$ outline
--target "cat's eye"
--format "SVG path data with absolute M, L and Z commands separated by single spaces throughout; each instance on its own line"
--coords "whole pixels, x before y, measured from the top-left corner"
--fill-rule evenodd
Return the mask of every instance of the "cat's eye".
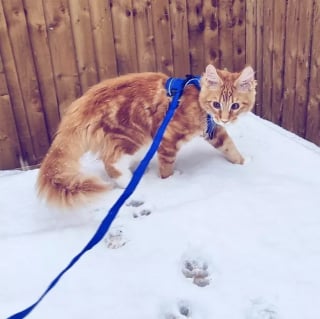
M 231 105 L 231 109 L 234 110 L 235 110 L 239 109 L 240 105 L 239 103 L 234 103 Z
M 215 101 L 214 103 L 213 101 L 213 107 L 217 109 L 221 109 L 221 104 L 219 102 Z

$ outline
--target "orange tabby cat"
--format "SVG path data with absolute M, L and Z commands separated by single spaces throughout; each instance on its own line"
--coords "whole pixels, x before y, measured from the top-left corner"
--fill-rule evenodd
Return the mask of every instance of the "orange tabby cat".
M 81 97 L 72 103 L 61 121 L 57 134 L 40 168 L 37 184 L 40 195 L 50 203 L 62 206 L 75 206 L 111 188 L 108 184 L 96 177 L 86 176 L 81 173 L 79 160 L 86 151 L 97 153 L 103 162 L 107 173 L 119 187 L 126 187 L 132 176 L 130 166 L 133 160 L 142 155 L 139 151 L 150 144 L 167 111 L 170 100 L 165 89 L 166 75 L 161 73 L 138 73 L 106 80 L 92 87 Z M 166 131 L 158 151 L 159 172 L 162 179 L 172 175 L 176 156 L 181 144 L 206 131 L 206 117 L 209 113 L 217 124 L 213 138 L 206 137 L 209 143 L 221 151 L 230 162 L 243 165 L 244 159 L 221 124 L 235 121 L 240 114 L 251 110 L 254 104 L 256 83 L 253 68 L 247 67 L 240 73 L 233 73 L 216 69 L 213 65 L 208 65 L 201 79 L 201 91 L 192 85 L 186 87 L 179 106 Z

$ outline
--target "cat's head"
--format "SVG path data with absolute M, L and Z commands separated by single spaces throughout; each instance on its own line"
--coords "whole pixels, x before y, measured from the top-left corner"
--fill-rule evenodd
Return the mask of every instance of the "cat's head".
M 206 70 L 201 79 L 201 89 L 199 99 L 200 105 L 207 113 L 211 114 L 217 123 L 222 124 L 226 124 L 235 121 L 241 113 L 242 114 L 251 111 L 255 102 L 256 86 L 256 82 L 254 78 L 254 70 L 249 66 L 245 67 L 240 73 L 233 73 L 223 70 L 217 70 L 213 65 L 209 64 L 206 68 Z

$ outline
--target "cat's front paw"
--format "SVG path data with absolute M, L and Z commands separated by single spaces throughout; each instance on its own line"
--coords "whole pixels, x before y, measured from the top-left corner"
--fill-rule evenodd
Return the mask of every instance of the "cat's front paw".
M 245 156 L 244 161 L 244 163 L 242 164 L 246 165 L 250 164 L 253 160 L 253 157 L 251 156 Z
M 160 167 L 159 174 L 160 172 L 160 177 L 163 179 L 167 178 L 173 175 L 174 173 L 174 172 L 173 168 L 169 167 L 171 168 L 167 167 Z
M 237 160 L 236 164 L 238 164 L 243 165 L 245 162 L 245 158 L 240 155 L 240 156 Z
M 241 154 L 237 154 L 237 155 L 230 157 L 230 156 L 227 158 L 231 163 L 236 164 L 243 165 L 245 163 L 245 159 Z
M 253 158 L 250 156 L 244 156 L 246 157 L 241 156 L 235 164 L 246 165 L 248 165 L 251 161 L 252 163 Z

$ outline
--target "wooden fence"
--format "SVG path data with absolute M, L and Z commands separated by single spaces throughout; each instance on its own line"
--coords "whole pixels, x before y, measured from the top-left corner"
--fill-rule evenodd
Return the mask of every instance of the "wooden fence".
M 246 61 L 254 65 L 257 71 L 257 76 L 259 84 L 256 113 L 309 140 L 320 146 L 320 44 L 319 40 L 320 34 L 320 0 L 312 0 L 297 1 L 293 0 L 275 0 L 271 1 L 265 0 L 247 0 L 246 5 L 247 10 L 246 47 Z
M 258 90 L 256 113 L 320 145 L 320 98 L 319 85 L 320 47 L 318 39 L 320 35 L 320 0 L 141 0 L 0 0 L 0 170 L 38 164 L 46 152 L 65 108 L 92 85 L 103 79 L 130 72 L 151 71 L 161 71 L 169 75 L 183 76 L 188 73 L 201 74 L 206 64 L 212 62 L 218 67 L 238 71 L 249 63 L 257 70 Z

